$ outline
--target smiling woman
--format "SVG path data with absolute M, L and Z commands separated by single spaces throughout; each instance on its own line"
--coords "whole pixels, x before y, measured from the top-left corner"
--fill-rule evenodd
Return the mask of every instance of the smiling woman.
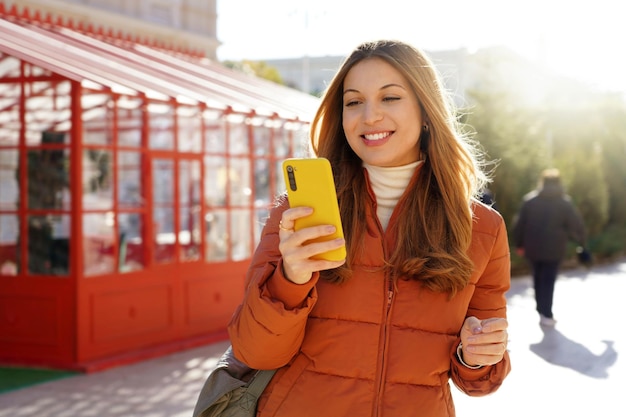
M 422 122 L 422 112 L 420 105 L 407 80 L 390 65 L 381 59 L 375 58 L 358 63 L 345 78 L 343 98 L 344 104 L 342 121 L 347 140 L 354 152 L 367 164 L 388 167 L 402 166 L 420 159 L 420 148 L 417 144 L 423 126 L 427 126 L 427 121 Z M 392 147 L 385 145 L 390 142 L 394 143 Z M 404 122 L 411 119 L 413 123 Z
M 407 415 L 450 416 L 455 414 L 450 388 L 451 382 L 468 395 L 481 396 L 497 391 L 510 370 L 505 296 L 510 284 L 510 262 L 505 222 L 499 213 L 472 198 L 489 178 L 481 168 L 483 155 L 453 121 L 452 108 L 435 67 L 422 51 L 401 41 L 380 40 L 362 43 L 349 53 L 325 91 L 310 127 L 312 156 L 327 159 L 332 168 L 344 238 L 328 239 L 337 227 L 325 222 L 294 229 L 295 224 L 310 217 L 315 208 L 293 204 L 291 197 L 279 196 L 267 219 L 248 271 L 245 294 L 228 327 L 234 355 L 251 368 L 277 370 L 258 403 L 258 416 L 334 416 Z M 343 259 L 321 259 L 319 255 L 346 246 Z

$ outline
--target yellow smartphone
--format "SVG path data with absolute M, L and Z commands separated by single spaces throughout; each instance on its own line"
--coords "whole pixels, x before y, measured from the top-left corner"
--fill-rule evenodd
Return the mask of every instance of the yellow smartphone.
M 294 230 L 298 230 L 307 227 L 325 224 L 333 224 L 336 228 L 336 233 L 313 240 L 315 241 L 324 241 L 344 237 L 332 169 L 329 161 L 325 158 L 290 158 L 283 161 L 283 173 L 289 201 L 291 207 L 309 206 L 314 210 L 311 215 L 295 220 Z M 343 247 L 314 256 L 315 259 L 340 260 L 346 258 L 346 249 Z

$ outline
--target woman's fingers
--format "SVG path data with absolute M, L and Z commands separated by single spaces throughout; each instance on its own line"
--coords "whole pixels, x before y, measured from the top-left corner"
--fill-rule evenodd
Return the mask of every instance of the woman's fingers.
M 283 215 L 279 224 L 279 249 L 283 258 L 283 269 L 287 278 L 294 282 L 299 283 L 307 282 L 315 271 L 335 268 L 343 264 L 346 260 L 334 261 L 315 259 L 314 256 L 339 248 L 346 243 L 343 239 L 315 240 L 335 233 L 336 229 L 334 225 L 322 225 L 304 228 L 298 231 L 294 231 L 295 221 L 299 218 L 312 214 L 312 209 L 307 207 L 299 207 L 286 210 Z

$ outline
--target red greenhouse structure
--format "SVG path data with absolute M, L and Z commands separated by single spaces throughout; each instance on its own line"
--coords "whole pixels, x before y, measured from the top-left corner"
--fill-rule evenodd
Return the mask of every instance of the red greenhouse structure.
M 139 360 L 224 339 L 226 325 L 241 299 L 245 272 L 274 196 L 284 189 L 280 165 L 284 158 L 306 154 L 308 147 L 307 132 L 318 98 L 226 68 L 189 51 L 172 50 L 87 27 L 0 6 L 0 359 L 1 363 L 90 371 Z

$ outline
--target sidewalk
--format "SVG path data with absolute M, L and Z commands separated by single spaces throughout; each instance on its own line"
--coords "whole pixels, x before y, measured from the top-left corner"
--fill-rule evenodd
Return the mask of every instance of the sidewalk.
M 538 324 L 530 277 L 516 278 L 508 296 L 510 332 L 509 348 L 512 361 L 512 371 L 498 392 L 487 397 L 473 398 L 462 395 L 455 395 L 458 416 L 506 417 L 591 416 L 626 416 L 623 393 L 626 382 L 626 330 L 624 308 L 626 304 L 626 260 L 613 265 L 595 267 L 588 272 L 583 269 L 566 272 L 560 275 L 555 289 L 554 312 L 558 322 L 555 328 L 542 329 Z
M 618 354 L 626 352 L 626 326 L 623 322 L 626 299 L 626 260 L 615 265 L 595 267 L 590 271 L 580 270 L 566 272 L 559 277 L 555 293 L 555 316 L 559 320 L 556 328 L 542 330 L 538 323 L 530 277 L 515 278 L 509 295 L 510 349 L 513 370 L 498 392 L 487 397 L 471 398 L 453 390 L 458 416 L 502 417 L 531 416 L 623 416 L 626 410 L 621 395 L 626 382 L 626 360 Z M 229 343 L 222 342 L 131 365 L 45 383 L 0 395 L 0 417 L 190 417 L 198 394 L 207 375 Z

